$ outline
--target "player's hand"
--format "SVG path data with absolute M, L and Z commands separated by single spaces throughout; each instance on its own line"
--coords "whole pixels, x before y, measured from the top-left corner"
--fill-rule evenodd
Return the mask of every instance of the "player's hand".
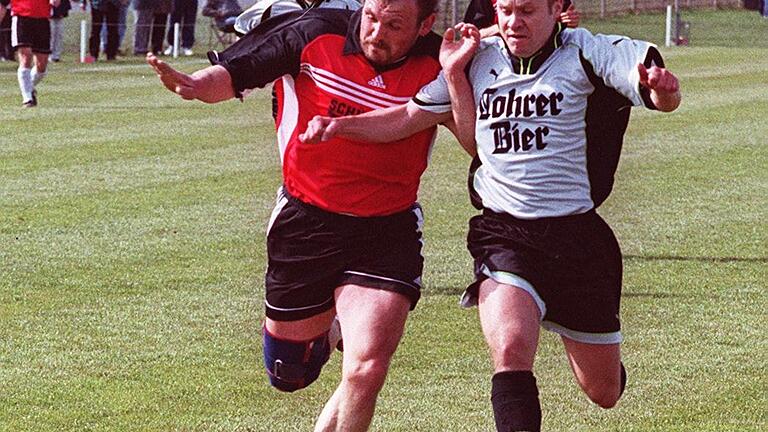
M 153 53 L 148 53 L 146 57 L 147 62 L 154 70 L 165 87 L 169 90 L 179 95 L 184 99 L 188 100 L 195 99 L 197 95 L 194 78 L 190 75 L 176 70 L 165 62 L 159 59 Z
M 654 66 L 647 68 L 641 63 L 637 66 L 639 77 L 639 81 L 640 85 L 650 90 L 652 99 L 657 108 L 661 111 L 667 112 L 672 111 L 679 106 L 681 100 L 679 79 L 667 69 Z
M 439 56 L 440 63 L 446 74 L 455 73 L 462 73 L 478 48 L 481 37 L 478 28 L 472 24 L 460 23 L 452 28 L 448 28 L 444 33 Z
M 575 28 L 579 26 L 580 20 L 580 16 L 578 12 L 577 12 L 573 3 L 565 10 L 567 11 L 560 13 L 560 21 L 568 27 L 571 28 Z
M 649 89 L 664 93 L 673 93 L 679 91 L 679 81 L 671 72 L 664 68 L 653 66 L 648 70 L 641 62 L 638 66 L 639 80 L 641 85 Z
M 299 135 L 299 140 L 306 143 L 318 143 L 332 139 L 338 133 L 338 123 L 335 118 L 316 115 L 308 124 L 305 132 Z

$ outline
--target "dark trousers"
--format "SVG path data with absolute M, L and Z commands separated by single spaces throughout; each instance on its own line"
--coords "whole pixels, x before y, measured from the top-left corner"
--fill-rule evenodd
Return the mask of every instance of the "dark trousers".
M 173 10 L 170 16 L 167 35 L 167 39 L 168 45 L 173 45 L 173 40 L 174 24 L 178 22 L 181 27 L 181 48 L 192 48 L 195 41 L 194 35 L 198 4 L 196 0 L 174 0 L 173 5 Z
M 14 58 L 14 55 L 11 43 L 11 15 L 8 11 L 5 16 L 0 23 L 0 58 L 4 58 L 10 60 Z
M 157 13 L 154 14 L 150 40 L 151 40 L 151 48 L 152 52 L 156 54 L 160 54 L 163 50 L 163 45 L 166 27 L 166 25 L 168 18 L 168 14 Z
M 100 42 L 100 34 L 103 23 L 106 23 L 107 31 L 107 41 L 105 49 L 106 55 L 109 60 L 115 59 L 119 44 L 118 24 L 119 14 L 119 7 L 109 2 L 103 2 L 100 10 L 91 9 L 92 24 L 89 42 L 89 50 L 91 56 L 98 59 Z

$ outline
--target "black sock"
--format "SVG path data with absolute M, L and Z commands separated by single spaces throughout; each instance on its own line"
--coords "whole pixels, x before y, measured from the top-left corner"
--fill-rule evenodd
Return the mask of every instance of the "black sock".
M 496 373 L 492 379 L 492 394 L 491 398 L 496 426 L 498 432 L 526 431 L 539 432 L 541 428 L 541 409 L 538 397 L 538 390 L 535 377 L 531 371 L 511 371 Z

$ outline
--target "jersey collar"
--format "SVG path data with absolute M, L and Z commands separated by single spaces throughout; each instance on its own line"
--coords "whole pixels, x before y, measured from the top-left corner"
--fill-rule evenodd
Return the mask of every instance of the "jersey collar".
M 557 22 L 553 30 L 551 35 L 540 50 L 528 58 L 514 56 L 509 50 L 505 42 L 504 44 L 511 61 L 514 72 L 519 75 L 526 75 L 535 74 L 539 68 L 551 55 L 554 51 L 562 45 L 562 38 L 561 34 L 563 29 L 562 23 Z
M 425 36 L 419 37 L 414 45 L 406 55 L 395 62 L 387 65 L 373 65 L 377 72 L 383 72 L 401 67 L 411 56 L 431 56 L 437 59 L 439 54 L 439 49 L 442 38 L 431 31 Z M 363 53 L 359 38 L 362 13 L 362 7 L 351 16 L 346 37 L 343 55 L 354 55 Z

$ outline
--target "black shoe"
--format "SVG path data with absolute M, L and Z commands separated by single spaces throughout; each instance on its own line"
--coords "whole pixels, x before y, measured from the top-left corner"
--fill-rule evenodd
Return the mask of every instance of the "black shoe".
M 37 103 L 36 90 L 33 90 L 32 95 L 32 99 L 26 101 L 21 105 L 25 108 L 32 108 L 37 106 Z

